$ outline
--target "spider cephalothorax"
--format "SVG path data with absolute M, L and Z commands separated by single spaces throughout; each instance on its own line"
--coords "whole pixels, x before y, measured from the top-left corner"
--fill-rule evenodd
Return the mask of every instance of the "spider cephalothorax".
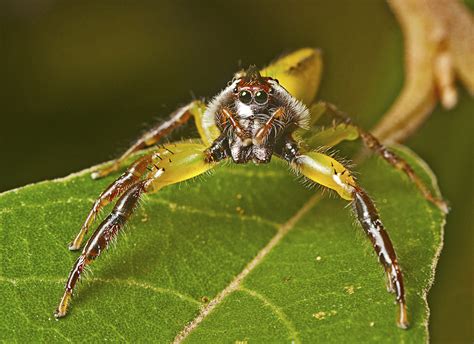
M 444 205 L 442 201 L 434 197 L 405 161 L 379 143 L 374 137 L 346 119 L 339 130 L 323 130 L 311 123 L 319 116 L 315 109 L 322 106 L 337 118 L 342 116 L 333 105 L 324 103 L 311 107 L 311 113 L 301 100 L 312 101 L 317 89 L 321 64 L 319 51 L 312 49 L 302 49 L 276 61 L 261 73 L 253 67 L 235 75 L 234 79 L 207 105 L 198 99 L 175 111 L 169 119 L 146 133 L 119 158 L 111 165 L 92 174 L 93 178 L 99 178 L 119 169 L 125 160 L 134 152 L 153 145 L 177 127 L 194 117 L 201 139 L 201 143 L 180 142 L 173 144 L 171 149 L 159 146 L 139 158 L 98 197 L 88 215 L 79 233 L 69 247 L 72 251 L 79 249 L 85 236 L 100 210 L 109 203 L 118 199 L 112 211 L 103 221 L 91 236 L 70 272 L 62 299 L 55 313 L 56 318 L 65 316 L 75 287 L 85 267 L 98 257 L 122 229 L 145 193 L 155 192 L 166 186 L 192 178 L 218 166 L 220 161 L 230 158 L 234 163 L 268 163 L 273 155 L 285 161 L 298 173 L 311 181 L 322 185 L 337 192 L 341 198 L 351 202 L 358 220 L 369 238 L 386 273 L 388 290 L 394 293 L 399 307 L 398 324 L 405 329 L 408 325 L 403 278 L 394 248 L 370 197 L 357 183 L 348 169 L 334 158 L 323 153 L 321 147 L 331 147 L 344 140 L 353 140 L 359 136 L 368 147 L 377 153 L 393 166 L 405 172 L 428 199 L 440 207 Z M 292 134 L 296 131 L 306 130 L 304 143 L 295 141 Z
M 235 163 L 245 163 L 249 161 L 256 163 L 268 163 L 274 153 L 281 156 L 284 152 L 287 143 L 292 142 L 291 135 L 295 129 L 305 127 L 309 119 L 309 111 L 303 103 L 295 98 L 283 87 L 279 84 L 277 80 L 270 77 L 262 77 L 254 67 L 250 67 L 246 72 L 241 73 L 219 94 L 213 99 L 204 116 L 204 121 L 214 121 L 222 134 L 210 148 L 210 160 L 217 161 L 230 156 Z

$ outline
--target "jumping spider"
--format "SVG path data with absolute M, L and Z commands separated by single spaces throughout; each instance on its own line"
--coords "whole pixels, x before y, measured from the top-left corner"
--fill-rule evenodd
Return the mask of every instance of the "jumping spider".
M 65 316 L 75 287 L 85 267 L 98 257 L 120 231 L 132 214 L 143 194 L 155 192 L 166 186 L 195 177 L 215 167 L 224 159 L 240 164 L 248 163 L 265 164 L 274 156 L 286 161 L 295 171 L 311 181 L 336 191 L 340 197 L 351 202 L 360 224 L 371 241 L 379 260 L 386 272 L 389 291 L 394 293 L 399 307 L 397 323 L 402 329 L 408 326 L 403 277 L 394 248 L 370 197 L 356 182 L 349 170 L 336 160 L 317 149 L 322 146 L 331 147 L 344 140 L 352 140 L 359 136 L 369 148 L 379 154 L 390 164 L 406 173 L 427 198 L 438 205 L 443 203 L 432 195 L 405 161 L 379 143 L 377 139 L 354 124 L 344 116 L 332 105 L 324 103 L 308 108 L 305 104 L 311 103 L 318 87 L 321 64 L 319 51 L 309 48 L 300 50 L 281 58 L 260 72 L 254 67 L 236 74 L 231 82 L 207 105 L 198 99 L 175 111 L 168 120 L 146 133 L 110 166 L 93 173 L 92 178 L 103 177 L 120 168 L 125 160 L 133 153 L 155 144 L 174 129 L 194 117 L 202 143 L 179 142 L 173 145 L 172 150 L 160 146 L 137 160 L 114 182 L 103 192 L 95 202 L 76 238 L 69 246 L 70 250 L 79 250 L 85 236 L 101 208 L 118 198 L 112 211 L 98 227 L 87 242 L 81 254 L 73 266 L 68 278 L 63 296 L 55 313 L 56 318 Z M 337 118 L 342 118 L 344 123 L 340 124 L 337 131 L 323 130 L 313 125 L 322 107 Z M 306 141 L 298 140 L 298 132 L 306 131 Z

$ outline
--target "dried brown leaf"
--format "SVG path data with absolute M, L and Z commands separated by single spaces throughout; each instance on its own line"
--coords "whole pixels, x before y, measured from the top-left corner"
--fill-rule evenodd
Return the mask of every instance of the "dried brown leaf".
M 389 143 L 403 140 L 416 130 L 428 117 L 439 100 L 444 108 L 449 109 L 453 108 L 457 102 L 457 91 L 455 87 L 455 81 L 458 77 L 470 93 L 474 96 L 474 19 L 469 9 L 457 0 L 390 0 L 389 4 L 399 21 L 404 35 L 405 53 L 405 81 L 402 91 L 394 103 L 374 129 L 373 133 L 383 141 Z

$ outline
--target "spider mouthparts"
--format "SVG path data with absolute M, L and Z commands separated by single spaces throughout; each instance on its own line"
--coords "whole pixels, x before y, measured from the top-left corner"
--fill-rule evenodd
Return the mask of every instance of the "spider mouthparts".
M 409 323 L 406 321 L 402 322 L 400 321 L 398 322 L 397 323 L 398 327 L 402 329 L 408 329 L 409 327 Z
M 245 138 L 247 139 L 243 140 L 243 144 L 242 142 L 243 146 L 245 146 L 246 147 L 252 144 L 252 139 L 250 138 Z

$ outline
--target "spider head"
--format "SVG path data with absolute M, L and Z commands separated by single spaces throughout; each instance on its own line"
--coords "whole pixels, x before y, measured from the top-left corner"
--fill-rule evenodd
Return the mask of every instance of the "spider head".
M 238 74 L 239 81 L 233 90 L 235 100 L 243 104 L 251 106 L 263 107 L 267 105 L 273 93 L 273 89 L 269 81 L 274 79 L 267 77 L 262 77 L 255 66 L 250 66 L 247 70 Z

